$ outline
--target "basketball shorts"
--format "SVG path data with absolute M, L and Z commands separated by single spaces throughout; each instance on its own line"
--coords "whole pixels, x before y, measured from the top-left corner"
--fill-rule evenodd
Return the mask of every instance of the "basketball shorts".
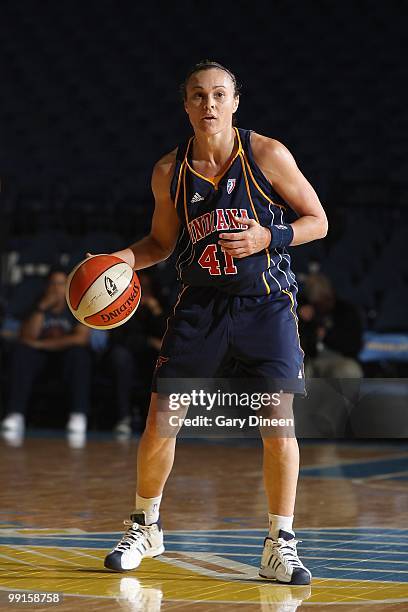
M 237 364 L 240 377 L 270 381 L 277 380 L 278 391 L 305 394 L 303 359 L 304 354 L 300 346 L 297 322 L 295 295 L 288 290 L 264 296 L 236 296 L 227 294 L 211 287 L 200 287 L 186 286 L 181 292 L 168 322 L 153 377 L 152 391 L 160 390 L 160 379 L 213 378 L 222 375 L 224 364 Z

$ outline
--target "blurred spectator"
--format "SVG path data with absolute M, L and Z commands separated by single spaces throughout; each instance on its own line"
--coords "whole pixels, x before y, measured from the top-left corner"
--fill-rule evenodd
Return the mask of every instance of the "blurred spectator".
M 362 369 L 357 359 L 362 343 L 363 325 L 358 309 L 352 304 L 338 297 L 329 279 L 321 273 L 313 273 L 306 278 L 298 310 L 301 341 L 306 356 L 305 363 L 305 368 L 307 377 L 326 378 L 361 378 L 363 374 Z
M 85 434 L 89 404 L 91 361 L 89 347 L 89 329 L 75 320 L 66 305 L 65 296 L 66 271 L 55 267 L 50 271 L 44 293 L 29 316 L 23 321 L 18 339 L 12 350 L 9 379 L 9 391 L 5 418 L 1 424 L 3 432 L 14 432 L 21 435 L 24 431 L 27 406 L 34 381 L 46 367 L 48 371 L 55 366 L 63 372 L 63 377 L 70 393 L 71 410 L 67 426 L 67 431 L 76 434 Z
M 151 274 L 145 271 L 139 271 L 138 273 L 142 287 L 142 295 L 140 304 L 136 312 L 125 325 L 113 329 L 110 334 L 110 346 L 107 356 L 109 363 L 109 369 L 113 372 L 115 383 L 115 393 L 118 415 L 118 421 L 114 428 L 115 433 L 128 436 L 132 430 L 132 389 L 136 386 L 149 388 L 156 360 L 160 350 L 161 340 L 165 330 L 165 317 L 163 307 L 158 292 L 154 287 Z M 141 418 L 141 407 L 138 407 L 139 414 L 135 414 L 135 418 Z

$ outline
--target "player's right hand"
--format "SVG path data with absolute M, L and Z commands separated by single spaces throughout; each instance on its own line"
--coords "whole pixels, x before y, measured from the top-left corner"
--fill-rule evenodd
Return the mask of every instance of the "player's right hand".
M 127 263 L 133 268 L 134 264 L 134 256 L 131 250 L 130 249 L 126 249 L 119 251 L 111 253 L 110 254 L 110 255 L 118 258 Z M 87 252 L 86 254 L 86 258 L 92 257 L 95 255 L 94 254 Z
M 133 253 L 131 249 L 130 248 L 126 248 L 126 249 L 111 253 L 111 255 L 117 257 L 128 264 L 130 267 L 134 268 L 135 264 L 135 258 Z

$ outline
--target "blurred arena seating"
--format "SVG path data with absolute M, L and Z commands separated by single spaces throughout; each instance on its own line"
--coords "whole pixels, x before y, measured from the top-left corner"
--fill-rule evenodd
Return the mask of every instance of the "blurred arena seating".
M 406 44 L 404 21 L 397 18 L 400 3 L 404 15 L 403 2 L 315 3 L 276 0 L 270 8 L 270 20 L 241 0 L 230 11 L 226 2 L 200 13 L 200 28 L 191 16 L 191 4 L 184 0 L 172 4 L 123 2 L 120 9 L 107 0 L 85 2 L 75 11 L 71 2 L 46 3 L 44 9 L 28 10 L 26 1 L 2 3 L 2 35 L 0 41 L 2 64 L 2 95 L 0 99 L 0 121 L 2 128 L 0 163 L 3 175 L 18 178 L 18 183 L 34 180 L 47 184 L 73 181 L 77 176 L 90 177 L 102 188 L 99 203 L 105 215 L 106 184 L 110 190 L 127 182 L 123 196 L 136 192 L 140 203 L 149 193 L 149 172 L 155 157 L 173 148 L 187 128 L 177 88 L 191 64 L 208 55 L 232 67 L 244 84 L 238 124 L 271 134 L 289 144 L 308 176 L 317 179 L 322 190 L 332 178 L 406 181 L 408 165 L 406 154 L 406 119 L 404 98 L 395 94 L 395 86 L 405 81 L 404 49 Z M 85 204 L 91 215 L 92 205 L 83 189 L 71 194 L 73 208 Z M 223 26 L 223 37 L 207 36 L 219 19 Z M 245 22 L 245 44 L 236 46 L 234 33 L 239 32 Z M 36 200 L 34 191 L 17 197 Z M 267 44 L 267 40 L 279 41 L 279 48 Z M 60 202 L 54 197 L 55 213 Z
M 26 9 L 26 0 L 2 2 L 0 127 L 1 135 L 0 311 L 12 330 L 35 300 L 50 266 L 59 263 L 71 268 L 88 252 L 108 252 L 134 241 L 148 233 L 153 205 L 150 184 L 151 168 L 158 157 L 174 148 L 190 131 L 177 90 L 191 64 L 208 56 L 232 68 L 244 85 L 237 124 L 278 138 L 292 150 L 300 167 L 316 189 L 329 215 L 330 231 L 326 240 L 291 249 L 294 269 L 300 279 L 311 270 L 321 270 L 331 278 L 339 295 L 359 305 L 368 333 L 408 333 L 408 260 L 406 256 L 408 201 L 407 121 L 405 99 L 394 93 L 406 79 L 405 50 L 407 42 L 404 20 L 395 19 L 395 11 L 404 11 L 404 1 L 314 4 L 283 0 L 273 2 L 273 19 L 240 0 L 228 12 L 224 2 L 201 12 L 199 28 L 186 0 L 170 3 L 122 2 L 120 9 L 107 0 L 82 3 L 77 11 L 71 2 L 46 3 L 46 9 Z M 169 304 L 174 300 L 177 284 L 171 260 L 154 268 Z M 222 35 L 213 27 L 222 22 Z M 237 45 L 237 32 L 242 32 L 242 41 Z
M 408 292 L 408 258 L 404 255 L 407 236 L 408 207 L 394 206 L 388 198 L 382 206 L 368 203 L 336 208 L 338 223 L 336 239 L 314 242 L 290 249 L 294 269 L 300 281 L 309 271 L 320 270 L 329 276 L 340 296 L 354 303 L 360 307 L 366 329 L 381 332 L 408 332 L 407 302 Z M 121 222 L 116 225 L 114 216 L 101 216 L 91 208 L 82 208 L 80 226 L 75 228 L 76 232 L 70 232 L 68 227 L 60 229 L 58 216 L 52 216 L 52 205 L 48 208 L 45 202 L 38 197 L 26 200 L 16 197 L 14 206 L 9 206 L 9 223 L 12 230 L 5 242 L 4 254 L 2 258 L 2 294 L 9 313 L 18 318 L 36 296 L 36 290 L 52 264 L 61 264 L 70 269 L 84 257 L 87 251 L 93 253 L 112 252 L 149 232 L 150 216 L 144 213 L 143 222 L 136 223 L 130 206 L 128 211 L 121 209 Z M 174 295 L 176 280 L 171 260 L 158 266 L 156 272 L 165 294 Z M 20 218 L 28 216 L 31 220 L 31 232 L 20 224 Z M 71 210 L 72 200 L 67 198 L 66 209 Z M 107 202 L 107 207 L 115 208 L 116 204 Z M 41 208 L 41 215 L 36 215 L 34 210 Z M 23 284 L 25 299 L 20 298 Z M 65 213 L 60 207 L 60 215 Z

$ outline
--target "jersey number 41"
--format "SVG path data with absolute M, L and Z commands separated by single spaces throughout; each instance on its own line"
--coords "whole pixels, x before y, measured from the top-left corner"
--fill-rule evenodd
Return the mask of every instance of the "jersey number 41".
M 232 256 L 221 248 L 221 254 L 218 253 L 218 244 L 208 244 L 198 260 L 199 265 L 203 268 L 208 270 L 210 275 L 222 275 L 220 258 L 224 259 L 223 274 L 237 274 L 237 268 L 234 264 L 234 260 Z

